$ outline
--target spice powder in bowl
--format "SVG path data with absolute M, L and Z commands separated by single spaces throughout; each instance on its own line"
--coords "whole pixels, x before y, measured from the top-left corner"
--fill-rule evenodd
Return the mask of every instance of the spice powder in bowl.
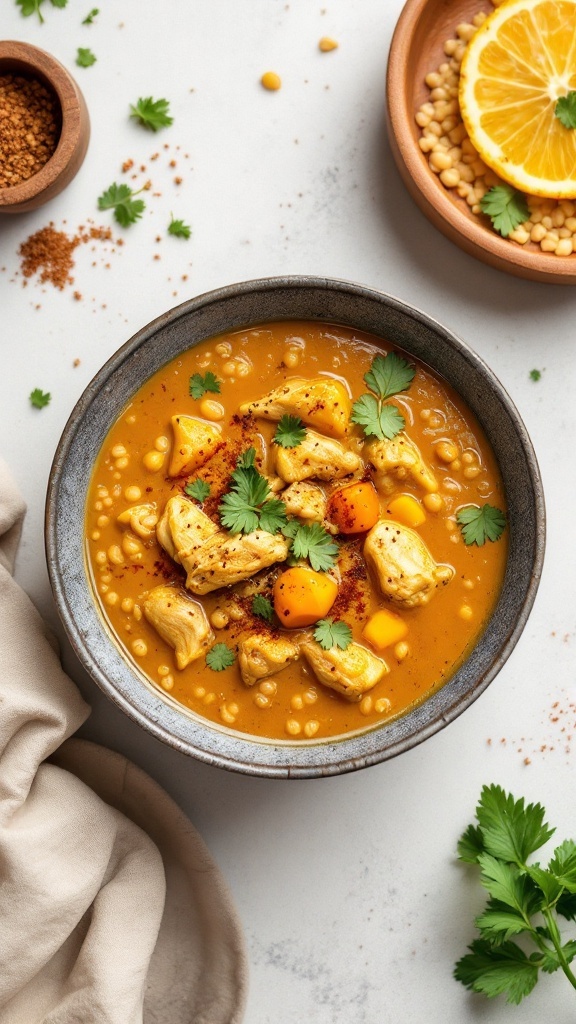
M 39 172 L 52 156 L 58 144 L 61 128 L 61 112 L 57 97 L 51 89 L 37 79 L 11 74 L 0 75 L 0 189 L 7 189 L 23 183 Z

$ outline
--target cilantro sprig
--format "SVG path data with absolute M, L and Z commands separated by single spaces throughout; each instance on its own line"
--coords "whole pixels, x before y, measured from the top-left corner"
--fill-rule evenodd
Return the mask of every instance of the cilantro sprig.
M 192 231 L 191 227 L 182 220 L 175 219 L 171 214 L 171 219 L 167 229 L 168 233 L 169 234 L 175 237 L 189 239 L 191 235 Z
M 87 68 L 96 63 L 97 59 L 93 52 L 88 48 L 81 48 L 80 46 L 77 50 L 76 63 L 78 66 Z
M 351 418 L 354 423 L 362 426 L 365 436 L 370 437 L 374 436 L 381 440 L 394 438 L 405 426 L 404 418 L 395 405 L 385 404 L 392 396 L 409 389 L 415 374 L 414 368 L 405 360 L 392 351 L 385 356 L 376 356 L 372 362 L 370 369 L 363 377 L 372 393 L 363 395 L 353 403 Z
M 193 374 L 189 380 L 189 393 L 192 398 L 197 399 L 201 398 L 207 392 L 219 394 L 221 390 L 221 383 L 212 371 L 207 371 L 203 377 L 200 373 Z
M 483 212 L 489 216 L 496 231 L 504 237 L 508 237 L 515 228 L 529 219 L 530 213 L 525 196 L 509 184 L 503 183 L 489 189 L 480 201 L 480 206 Z
M 119 184 L 113 183 L 98 199 L 98 209 L 103 210 L 113 209 L 116 221 L 123 227 L 128 227 L 141 217 L 145 207 L 145 201 L 135 198 L 143 189 L 135 192 L 126 184 Z
M 297 447 L 301 444 L 304 439 L 306 433 L 306 429 L 300 417 L 288 415 L 283 415 L 279 421 L 272 439 L 274 443 L 282 447 L 290 448 Z
M 186 485 L 184 489 L 185 494 L 193 498 L 202 504 L 210 494 L 210 485 L 205 481 L 199 478 Z
M 576 91 L 568 91 L 566 96 L 558 98 L 554 111 L 555 115 L 560 121 L 565 128 L 570 129 L 576 128 Z
M 479 866 L 481 872 L 480 881 L 490 896 L 485 909 L 474 921 L 481 937 L 472 942 L 468 953 L 455 964 L 454 977 L 469 989 L 490 997 L 505 995 L 507 1002 L 517 1004 L 536 986 L 540 970 L 551 974 L 560 968 L 575 989 L 576 978 L 570 966 L 576 955 L 576 940 L 562 941 L 557 916 L 572 920 L 576 919 L 576 842 L 568 839 L 555 849 L 547 867 L 528 863 L 529 858 L 548 841 L 555 831 L 544 820 L 546 810 L 539 804 L 525 804 L 523 799 L 517 800 L 496 784 L 483 788 L 476 812 L 477 824 L 470 825 L 459 840 L 458 853 L 461 861 Z M 527 953 L 512 938 L 521 935 Z
M 463 538 L 466 545 L 475 544 L 480 547 L 488 540 L 494 542 L 500 538 L 506 526 L 506 516 L 501 510 L 485 503 L 482 507 L 474 506 L 467 506 L 459 510 L 456 515 L 456 519 L 461 529 Z
M 212 671 L 222 671 L 233 664 L 236 656 L 232 649 L 226 643 L 217 643 L 206 653 L 206 664 Z
M 88 25 L 93 24 L 96 18 L 100 12 L 98 8 L 92 8 L 86 17 L 82 20 L 82 24 Z
M 27 17 L 37 13 L 40 22 L 45 23 L 40 9 L 45 0 L 16 0 L 16 4 L 20 7 L 22 16 Z M 67 4 L 67 0 L 50 0 L 53 7 L 63 9 Z
M 41 409 L 48 405 L 51 400 L 51 394 L 43 392 L 40 388 L 36 388 L 29 394 L 29 399 L 31 404 L 34 408 Z
M 146 98 L 139 98 L 136 104 L 130 106 L 130 117 L 134 119 L 141 125 L 146 128 L 155 132 L 164 127 L 170 126 L 173 122 L 173 118 L 169 114 L 169 101 L 165 99 L 154 100 L 151 96 Z
M 282 530 L 284 536 L 291 540 L 291 548 L 288 563 L 293 564 L 307 558 L 313 570 L 324 573 L 335 566 L 339 550 L 339 546 L 325 528 L 319 523 L 304 524 L 295 519 L 291 519 Z
M 267 479 L 259 473 L 255 465 L 255 448 L 249 448 L 239 459 L 236 468 L 231 475 L 230 491 L 224 495 L 218 508 L 221 524 L 232 533 L 251 533 L 258 529 L 274 534 L 287 524 L 285 504 L 279 499 L 270 497 L 271 492 Z
M 272 620 L 274 612 L 272 604 L 269 599 L 260 594 L 256 594 L 253 599 L 251 609 L 254 615 L 261 618 L 270 623 Z
M 326 618 L 318 621 L 313 632 L 314 639 L 318 642 L 323 649 L 328 650 L 335 646 L 345 651 L 352 641 L 352 631 L 349 625 L 341 620 L 334 620 L 330 618 Z

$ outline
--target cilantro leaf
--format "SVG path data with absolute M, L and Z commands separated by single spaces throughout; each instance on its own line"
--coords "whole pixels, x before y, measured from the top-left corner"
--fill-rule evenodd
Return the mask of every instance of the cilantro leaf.
M 489 189 L 480 201 L 480 206 L 483 212 L 489 216 L 496 231 L 504 237 L 508 237 L 515 228 L 529 219 L 530 213 L 525 196 L 508 184 L 503 183 Z
M 328 618 L 318 621 L 313 632 L 314 638 L 325 651 L 335 647 L 346 650 L 352 641 L 352 631 L 348 624 L 340 620 L 335 620 Z
M 62 9 L 66 7 L 67 5 L 68 0 L 51 0 L 52 6 Z
M 44 393 L 41 389 L 37 388 L 30 393 L 29 399 L 32 406 L 39 409 L 43 408 L 48 405 L 51 399 L 51 393 Z
M 130 105 L 130 116 L 144 127 L 155 132 L 161 128 L 169 126 L 173 123 L 173 119 L 169 114 L 169 101 L 165 99 L 154 100 L 151 96 L 146 98 L 139 98 L 136 105 Z
M 116 221 L 123 227 L 127 227 L 141 217 L 146 205 L 143 200 L 132 198 L 136 195 L 128 185 L 114 183 L 98 198 L 98 208 L 102 210 L 113 209 Z
M 456 519 L 461 528 L 464 541 L 466 545 L 474 544 L 481 546 L 488 540 L 494 542 L 500 538 L 506 526 L 506 516 L 501 510 L 485 503 L 482 507 L 474 506 L 466 506 L 457 512 Z
M 554 832 L 544 821 L 545 809 L 539 804 L 529 804 L 525 806 L 523 798 L 517 800 L 510 794 L 506 794 L 499 785 L 483 786 L 476 813 L 486 849 L 492 855 L 510 862 L 524 863 L 529 855 L 545 844 Z
M 221 390 L 221 383 L 213 372 L 209 371 L 203 376 L 199 373 L 193 374 L 189 380 L 189 393 L 192 398 L 199 399 L 207 392 L 219 394 Z
M 480 853 L 484 852 L 484 845 L 482 832 L 478 826 L 470 825 L 463 834 L 458 843 L 457 851 L 460 859 L 468 863 L 478 863 L 478 858 Z
M 404 429 L 405 420 L 395 405 L 383 405 L 374 395 L 365 394 L 355 401 L 352 408 L 351 420 L 364 428 L 365 436 L 375 436 L 381 440 L 393 438 Z
M 555 115 L 560 121 L 565 128 L 570 129 L 576 128 L 576 91 L 569 91 L 566 96 L 560 97 L 557 102 L 554 111 Z
M 221 671 L 233 664 L 236 656 L 230 647 L 224 643 L 217 643 L 207 652 L 205 660 L 208 667 L 214 671 Z
M 44 20 L 40 10 L 40 7 L 44 0 L 16 0 L 16 5 L 21 7 L 21 13 L 23 17 L 27 17 L 37 13 L 40 21 L 42 24 Z
M 535 382 L 539 381 L 541 378 L 542 374 L 540 370 L 536 369 L 532 369 L 529 374 L 530 379 Z
M 287 522 L 285 504 L 280 499 L 270 498 L 270 490 L 268 482 L 259 472 L 255 466 L 255 449 L 251 448 L 242 454 L 232 475 L 230 491 L 224 494 L 218 509 L 222 525 L 232 533 L 251 533 L 259 528 L 271 533 L 277 533 Z
M 385 356 L 379 355 L 375 357 L 368 372 L 364 375 L 364 379 L 370 389 L 383 400 L 389 398 L 393 395 L 409 389 L 415 375 L 415 369 L 404 359 L 394 352 L 390 352 Z
M 486 940 L 480 939 L 474 941 L 469 948 L 470 952 L 461 959 L 456 965 L 454 973 L 455 978 L 463 983 L 467 989 L 483 993 L 490 998 L 502 994 L 507 993 L 507 1002 L 517 1004 L 532 991 L 538 979 L 538 965 L 529 959 L 523 951 L 514 942 L 506 942 L 495 947 Z
M 573 894 L 576 894 L 576 843 L 571 840 L 566 840 L 559 847 L 554 850 L 554 854 L 549 864 L 548 868 L 568 891 Z
M 271 498 L 263 504 L 260 511 L 259 528 L 273 534 L 278 532 L 287 523 L 286 508 L 285 504 L 282 500 L 275 498 Z
M 183 220 L 177 220 L 172 216 L 167 230 L 170 235 L 181 238 L 188 239 L 190 238 L 192 231 L 191 227 L 189 225 L 185 224 Z
M 284 535 L 292 538 L 291 553 L 291 560 L 296 561 L 307 558 L 312 568 L 316 571 L 327 571 L 335 565 L 339 551 L 339 547 L 332 537 L 320 523 L 302 524 L 293 525 L 296 521 L 292 520 L 288 528 L 288 532 L 284 529 Z
M 271 622 L 273 617 L 273 607 L 270 601 L 261 594 L 256 594 L 253 599 L 252 604 L 252 613 L 268 622 Z
M 530 931 L 530 926 L 523 915 L 503 902 L 491 899 L 484 912 L 475 919 L 475 924 L 480 932 L 482 937 L 496 944 L 506 941 L 515 934 Z
M 303 422 L 299 416 L 283 415 L 279 421 L 273 437 L 273 443 L 286 448 L 297 447 L 301 444 L 305 436 L 306 432 Z
M 98 60 L 90 49 L 86 48 L 81 48 L 79 47 L 77 51 L 76 64 L 81 67 L 90 67 Z
M 205 481 L 198 478 L 184 487 L 184 492 L 198 501 L 198 502 L 203 503 L 210 494 L 210 485 Z
M 256 450 L 253 446 L 242 453 L 237 462 L 237 469 L 242 469 L 255 468 Z
M 92 24 L 99 13 L 99 9 L 93 8 L 89 13 L 83 20 L 82 23 L 87 25 Z

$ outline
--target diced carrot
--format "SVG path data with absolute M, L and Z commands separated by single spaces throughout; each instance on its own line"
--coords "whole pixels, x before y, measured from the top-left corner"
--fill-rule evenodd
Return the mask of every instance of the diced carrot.
M 328 517 L 338 528 L 341 533 L 348 534 L 366 532 L 374 526 L 378 519 L 380 512 L 380 506 L 377 492 L 371 482 L 359 482 L 339 489 L 332 494 L 328 506 Z
M 362 635 L 375 649 L 380 650 L 393 645 L 404 638 L 408 632 L 408 627 L 403 619 L 393 612 L 386 609 L 380 609 L 371 616 L 363 630 Z
M 396 520 L 404 525 L 414 528 L 423 524 L 426 519 L 426 514 L 419 500 L 410 494 L 403 494 L 392 500 L 387 507 L 387 512 Z
M 312 624 L 327 615 L 337 595 L 338 585 L 332 577 L 305 567 L 296 566 L 285 571 L 277 578 L 273 590 L 273 606 L 283 628 L 301 628 Z

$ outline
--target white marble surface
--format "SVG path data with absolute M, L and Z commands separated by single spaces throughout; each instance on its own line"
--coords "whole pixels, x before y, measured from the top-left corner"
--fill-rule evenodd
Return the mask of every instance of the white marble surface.
M 472 920 L 483 902 L 478 884 L 455 862 L 455 842 L 471 817 L 482 783 L 497 782 L 519 795 L 544 801 L 560 838 L 576 835 L 573 724 L 576 583 L 574 541 L 574 436 L 576 428 L 573 288 L 524 282 L 496 272 L 460 252 L 425 220 L 404 189 L 390 155 L 383 119 L 387 50 L 402 0 L 290 0 L 139 0 L 105 1 L 95 26 L 79 24 L 93 3 L 71 0 L 66 11 L 45 4 L 45 24 L 21 17 L 14 3 L 3 0 L 0 30 L 4 38 L 28 40 L 52 52 L 75 73 L 88 101 L 94 131 L 83 170 L 63 195 L 33 214 L 0 220 L 1 451 L 11 466 L 29 504 L 17 577 L 61 637 L 66 665 L 94 709 L 84 734 L 125 753 L 165 786 L 195 822 L 229 881 L 244 924 L 252 970 L 246 1024 L 382 1024 L 447 1024 L 574 1019 L 572 990 L 561 976 L 545 977 L 521 1009 L 471 996 L 451 979 L 452 966 L 474 935 Z M 131 334 L 172 305 L 213 287 L 244 279 L 289 273 L 330 275 L 366 283 L 411 302 L 442 321 L 472 345 L 494 369 L 522 413 L 540 459 L 549 513 L 547 557 L 541 587 L 527 628 L 505 668 L 477 703 L 443 732 L 395 760 L 342 778 L 299 782 L 257 780 L 210 768 L 165 748 L 121 715 L 82 673 L 60 630 L 46 574 L 42 535 L 45 487 L 54 450 L 71 408 L 96 370 Z M 96 211 L 96 200 L 129 157 L 147 166 L 156 191 L 141 222 L 122 233 L 126 245 L 109 254 L 83 245 L 76 250 L 75 285 L 83 300 L 32 281 L 23 289 L 17 253 L 19 243 L 50 220 L 72 233 L 89 218 L 108 224 L 110 216 Z M 128 103 L 150 94 L 170 98 L 175 125 L 155 138 L 127 120 Z M 163 237 L 170 212 L 193 225 L 190 242 Z M 283 76 L 283 89 L 275 95 L 260 89 L 259 75 L 271 67 Z M 36 386 L 52 393 L 52 403 L 40 413 L 30 408 L 27 395 Z M 89 70 L 74 67 L 77 46 L 92 47 L 99 61 Z M 316 45 L 323 34 L 337 38 L 340 49 L 321 55 Z M 538 384 L 528 378 L 533 367 L 543 370 Z

